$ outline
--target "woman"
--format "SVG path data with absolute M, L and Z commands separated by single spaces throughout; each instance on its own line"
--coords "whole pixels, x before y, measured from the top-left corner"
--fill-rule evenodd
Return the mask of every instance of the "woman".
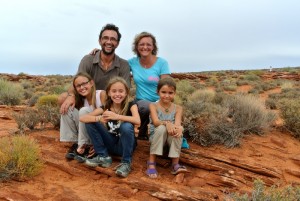
M 133 52 L 138 56 L 132 58 L 128 60 L 135 84 L 136 84 L 136 99 L 141 119 L 141 125 L 139 131 L 139 139 L 148 139 L 149 110 L 149 103 L 158 101 L 159 97 L 156 91 L 159 80 L 165 77 L 168 77 L 170 73 L 169 66 L 166 60 L 162 58 L 157 56 L 158 49 L 156 39 L 151 33 L 146 32 L 142 32 L 135 37 L 132 48 Z

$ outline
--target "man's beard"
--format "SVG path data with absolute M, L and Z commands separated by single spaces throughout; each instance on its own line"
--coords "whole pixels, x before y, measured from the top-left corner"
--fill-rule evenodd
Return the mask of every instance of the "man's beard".
M 112 51 L 108 52 L 104 49 L 106 48 L 103 48 L 101 49 L 104 54 L 109 56 L 110 55 L 114 54 L 115 50 L 116 49 L 112 49 Z

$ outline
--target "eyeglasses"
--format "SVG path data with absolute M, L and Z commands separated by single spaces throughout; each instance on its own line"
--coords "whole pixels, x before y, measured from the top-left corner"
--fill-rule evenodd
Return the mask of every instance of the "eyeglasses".
M 113 37 L 105 36 L 102 37 L 103 42 L 104 40 L 105 42 L 110 40 L 112 42 L 117 42 L 117 39 Z
M 77 88 L 75 89 L 80 89 L 82 87 L 86 87 L 87 85 L 90 81 L 89 79 L 87 82 L 84 82 L 75 86 Z

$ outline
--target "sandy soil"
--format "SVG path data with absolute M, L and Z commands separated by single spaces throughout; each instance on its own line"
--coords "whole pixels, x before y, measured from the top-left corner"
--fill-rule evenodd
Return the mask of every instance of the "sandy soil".
M 25 181 L 11 181 L 0 184 L 0 200 L 65 200 L 159 200 L 163 199 L 194 200 L 223 200 L 226 194 L 232 192 L 250 192 L 253 179 L 261 178 L 269 185 L 285 186 L 291 184 L 297 186 L 300 182 L 300 174 L 299 167 L 300 163 L 299 150 L 300 142 L 277 128 L 281 125 L 276 125 L 270 132 L 262 136 L 249 136 L 242 140 L 242 144 L 239 148 L 227 149 L 221 146 L 202 147 L 190 142 L 191 148 L 183 152 L 183 162 L 189 169 L 191 173 L 174 176 L 170 174 L 169 160 L 161 159 L 158 164 L 159 178 L 155 180 L 148 178 L 145 174 L 149 145 L 147 141 L 140 141 L 134 155 L 133 170 L 127 179 L 122 179 L 115 176 L 113 171 L 110 167 L 106 172 L 100 169 L 91 169 L 74 161 L 68 161 L 63 158 L 69 146 L 59 142 L 59 131 L 52 129 L 36 130 L 26 133 L 31 137 L 37 140 L 42 150 L 42 157 L 45 162 L 45 166 L 40 174 L 32 179 Z M 17 126 L 11 115 L 13 111 L 17 111 L 21 108 L 2 106 L 0 110 L 0 136 L 7 136 L 15 132 Z M 185 155 L 192 156 L 191 161 L 200 161 L 198 165 L 191 165 Z M 118 164 L 119 158 L 115 157 L 113 166 Z M 183 195 L 176 195 L 176 193 L 183 193 Z

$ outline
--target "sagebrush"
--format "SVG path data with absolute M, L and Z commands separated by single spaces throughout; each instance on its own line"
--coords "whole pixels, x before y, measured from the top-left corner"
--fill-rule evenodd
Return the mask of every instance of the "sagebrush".
M 23 180 L 34 176 L 39 174 L 42 169 L 43 165 L 43 161 L 41 159 L 40 149 L 36 141 L 32 139 L 27 136 L 14 136 L 12 137 L 4 137 L 0 138 L 0 181 L 11 180 L 9 179 Z

